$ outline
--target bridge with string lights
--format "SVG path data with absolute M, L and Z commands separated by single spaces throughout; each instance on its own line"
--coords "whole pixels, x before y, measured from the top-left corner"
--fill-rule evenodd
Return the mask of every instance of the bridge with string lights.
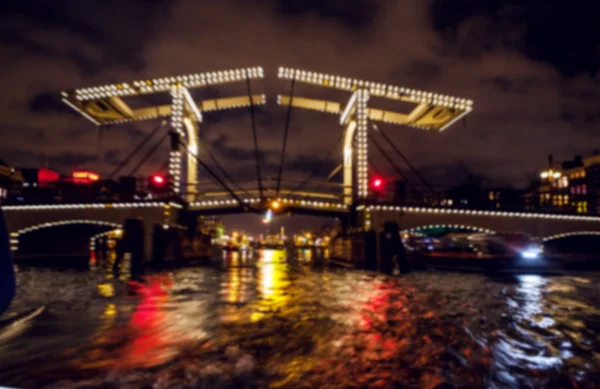
M 473 102 L 467 99 L 335 75 L 280 67 L 277 77 L 290 83 L 290 95 L 277 95 L 275 101 L 287 111 L 277 177 L 266 178 L 261 170 L 259 141 L 257 133 L 257 107 L 269 103 L 266 95 L 252 93 L 253 83 L 265 77 L 261 66 L 141 80 L 131 82 L 89 87 L 62 92 L 62 101 L 90 122 L 99 127 L 154 120 L 160 123 L 113 172 L 113 177 L 151 137 L 163 131 L 161 141 L 171 140 L 165 175 L 157 178 L 157 184 L 164 185 L 165 193 L 158 199 L 122 202 L 7 205 L 3 206 L 14 252 L 19 249 L 19 239 L 29 231 L 68 224 L 91 224 L 107 230 L 117 228 L 128 217 L 142 217 L 146 224 L 146 245 L 151 246 L 151 228 L 158 224 L 168 228 L 200 215 L 232 214 L 250 212 L 264 214 L 267 219 L 278 214 L 302 214 L 340 218 L 347 229 L 378 229 L 387 221 L 397 221 L 403 229 L 409 230 L 424 226 L 457 226 L 475 230 L 522 231 L 543 237 L 561 236 L 573 233 L 594 233 L 600 230 L 600 218 L 588 216 L 544 214 L 540 213 L 457 209 L 443 207 L 436 192 L 409 162 L 382 127 L 401 126 L 430 131 L 444 131 L 473 111 Z M 313 181 L 322 163 L 303 181 L 287 181 L 283 178 L 291 113 L 295 109 L 310 110 L 336 116 L 339 120 L 342 162 L 328 177 L 341 173 L 341 183 Z M 250 114 L 256 169 L 256 185 L 245 188 L 228 173 L 209 150 L 199 144 L 199 131 L 205 117 L 216 111 L 248 109 Z M 381 201 L 382 178 L 375 174 L 369 155 L 369 144 L 373 144 L 402 178 L 406 178 L 395 159 L 385 152 L 377 137 L 387 143 L 408 166 L 415 171 L 431 195 L 428 200 L 416 205 Z M 236 96 L 197 100 L 191 95 L 195 90 L 245 82 L 245 94 Z M 300 83 L 314 87 L 331 89 L 347 94 L 343 101 L 320 100 L 295 95 L 295 86 Z M 149 96 L 170 93 L 170 104 L 136 108 L 127 103 L 128 98 Z M 406 112 L 385 110 L 376 105 L 376 100 L 411 108 Z M 207 190 L 200 178 L 209 178 L 218 185 L 218 190 Z M 158 149 L 158 144 L 136 166 L 135 171 Z

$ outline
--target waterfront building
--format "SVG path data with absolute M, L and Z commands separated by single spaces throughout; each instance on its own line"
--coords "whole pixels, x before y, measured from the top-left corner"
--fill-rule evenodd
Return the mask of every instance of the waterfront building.
M 225 234 L 225 226 L 222 220 L 218 218 L 214 217 L 208 217 L 200 216 L 198 219 L 198 229 L 201 233 L 205 234 L 210 235 L 212 239 L 221 239 Z
M 584 168 L 586 191 L 587 202 L 589 213 L 600 215 L 600 154 L 596 153 L 591 156 L 586 158 L 583 160 Z
M 458 208 L 495 209 L 520 209 L 524 207 L 523 197 L 526 191 L 507 187 L 489 187 L 480 185 L 476 183 L 466 183 L 447 190 L 442 195 L 442 206 Z
M 533 200 L 528 204 L 533 205 L 527 209 L 548 212 L 559 212 L 585 214 L 600 214 L 600 154 L 596 153 L 588 157 L 575 156 L 572 160 L 554 162 L 551 155 L 547 168 L 539 172 L 539 178 L 527 196 Z
M 21 187 L 23 183 L 23 178 L 19 170 L 11 167 L 2 160 L 0 160 L 0 201 L 4 201 L 8 198 L 10 193 Z

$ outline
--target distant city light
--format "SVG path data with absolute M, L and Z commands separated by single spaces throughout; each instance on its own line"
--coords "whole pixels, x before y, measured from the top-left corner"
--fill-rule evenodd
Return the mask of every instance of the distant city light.
M 552 179 L 556 179 L 560 178 L 562 174 L 559 172 L 552 170 L 547 170 L 549 171 L 545 171 L 541 172 L 540 177 L 543 179 L 551 178 Z
M 535 248 L 529 248 L 521 252 L 521 256 L 526 259 L 537 259 L 540 255 L 542 252 L 541 248 L 533 247 Z
M 263 223 L 265 224 L 269 224 L 272 221 L 273 217 L 273 213 L 271 209 L 267 210 L 263 219 Z
M 73 182 L 87 184 L 99 180 L 99 175 L 95 173 L 88 171 L 73 171 L 72 175 L 73 179 Z

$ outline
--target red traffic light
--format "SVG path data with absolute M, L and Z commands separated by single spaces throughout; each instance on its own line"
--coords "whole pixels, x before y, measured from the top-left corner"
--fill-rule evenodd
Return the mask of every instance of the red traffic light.
M 153 184 L 157 185 L 158 186 L 162 186 L 164 183 L 165 185 L 166 179 L 161 175 L 153 175 L 151 179 Z
M 371 182 L 371 186 L 374 190 L 379 191 L 383 190 L 385 185 L 385 180 L 379 177 L 374 177 Z

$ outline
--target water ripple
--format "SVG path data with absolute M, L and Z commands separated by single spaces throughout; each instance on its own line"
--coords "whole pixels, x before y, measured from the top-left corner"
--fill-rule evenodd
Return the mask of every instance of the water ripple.
M 600 379 L 600 313 L 600 275 L 588 274 L 583 277 L 555 277 L 525 276 L 497 279 L 478 274 L 419 272 L 394 278 L 365 272 L 312 268 L 309 260 L 286 259 L 283 252 L 264 251 L 251 266 L 227 266 L 233 262 L 226 258 L 221 267 L 191 267 L 153 274 L 140 284 L 107 277 L 101 271 L 71 272 L 22 268 L 18 275 L 18 293 L 9 315 L 40 305 L 48 307 L 24 331 L 0 343 L 0 384 L 27 388 L 151 387 L 156 388 L 185 387 L 379 388 L 505 387 L 592 388 Z

